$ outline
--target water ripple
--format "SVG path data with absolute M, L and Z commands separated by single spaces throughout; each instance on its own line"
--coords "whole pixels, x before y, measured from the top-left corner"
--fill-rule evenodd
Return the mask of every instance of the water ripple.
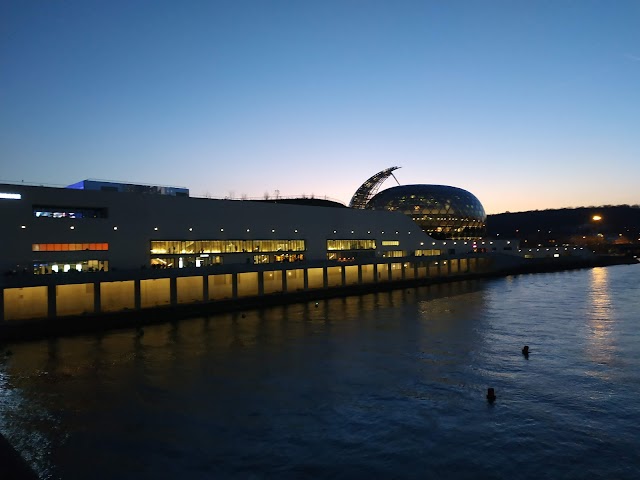
M 637 314 L 640 309 L 640 267 L 625 266 L 440 285 L 258 310 L 147 327 L 143 336 L 130 329 L 101 335 L 10 345 L 12 353 L 0 362 L 0 429 L 44 478 L 249 478 L 470 478 L 524 479 L 553 478 L 636 478 L 640 467 L 640 445 L 635 427 L 640 414 L 640 336 Z M 495 388 L 497 400 L 491 405 L 485 399 L 488 386 Z M 525 343 L 532 351 L 527 358 L 520 353 Z

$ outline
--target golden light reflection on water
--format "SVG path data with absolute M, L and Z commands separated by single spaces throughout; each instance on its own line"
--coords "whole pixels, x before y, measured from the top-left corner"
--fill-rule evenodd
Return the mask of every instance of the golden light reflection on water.
M 588 297 L 590 302 L 587 309 L 588 326 L 590 330 L 588 338 L 590 344 L 588 354 L 591 360 L 600 364 L 607 364 L 611 362 L 615 353 L 615 346 L 612 339 L 613 321 L 611 317 L 613 312 L 612 303 L 610 294 L 609 273 L 607 268 L 592 268 L 590 279 L 590 293 Z

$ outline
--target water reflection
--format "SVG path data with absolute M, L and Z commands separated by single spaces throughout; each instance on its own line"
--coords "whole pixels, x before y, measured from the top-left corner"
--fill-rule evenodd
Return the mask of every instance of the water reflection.
M 13 355 L 0 366 L 1 393 L 0 429 L 45 478 L 83 476 L 100 464 L 105 478 L 120 471 L 115 459 L 135 470 L 141 468 L 130 451 L 148 450 L 173 451 L 178 443 L 189 445 L 200 436 L 211 435 L 207 428 L 276 431 L 292 420 L 289 415 L 304 417 L 311 404 L 331 418 L 334 414 L 346 425 L 356 416 L 369 416 L 372 402 L 399 388 L 406 401 L 431 401 L 461 396 L 465 381 L 461 372 L 472 361 L 468 358 L 480 340 L 472 322 L 475 312 L 483 308 L 484 296 L 481 283 L 461 282 L 232 313 L 94 335 L 11 345 Z M 374 392 L 374 398 L 355 399 L 353 391 Z M 84 456 L 91 457 L 91 466 L 77 459 Z M 443 388 L 430 388 L 434 381 Z M 222 451 L 233 447 L 217 445 Z
M 567 468 L 579 458 L 579 469 L 599 478 L 636 478 L 640 461 L 635 423 L 639 393 L 637 267 L 520 276 L 484 282 L 442 285 L 254 310 L 89 336 L 4 346 L 14 353 L 0 357 L 0 429 L 37 469 L 43 478 L 343 478 L 415 476 L 434 471 L 447 478 L 539 478 L 542 460 L 549 478 L 567 478 Z M 486 386 L 496 387 L 496 408 L 487 408 Z M 520 353 L 523 344 L 534 346 L 528 361 Z
M 598 364 L 610 364 L 616 354 L 615 342 L 612 337 L 614 317 L 614 310 L 611 299 L 608 268 L 595 268 L 590 271 L 590 278 L 588 300 L 588 306 L 586 312 L 590 335 L 588 337 L 589 343 L 587 356 Z M 608 377 L 608 370 L 596 370 L 591 373 L 604 379 Z

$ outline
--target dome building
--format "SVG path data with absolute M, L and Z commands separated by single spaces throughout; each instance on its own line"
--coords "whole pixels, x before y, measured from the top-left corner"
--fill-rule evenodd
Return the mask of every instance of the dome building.
M 350 207 L 364 209 L 398 211 L 410 217 L 424 232 L 437 239 L 471 240 L 483 237 L 486 231 L 486 215 L 483 206 L 475 196 L 466 190 L 452 186 L 420 184 L 410 185 L 401 185 L 384 190 L 376 194 L 382 183 L 389 177 L 396 178 L 392 173 L 400 167 L 391 167 L 380 172 L 368 179 L 357 191 L 351 200 Z
M 451 186 L 418 184 L 398 186 L 381 191 L 369 200 L 365 208 L 377 210 L 399 211 L 412 218 L 424 232 L 437 239 L 453 239 L 468 240 L 480 238 L 485 234 L 486 215 L 483 206 L 475 196 L 466 190 Z

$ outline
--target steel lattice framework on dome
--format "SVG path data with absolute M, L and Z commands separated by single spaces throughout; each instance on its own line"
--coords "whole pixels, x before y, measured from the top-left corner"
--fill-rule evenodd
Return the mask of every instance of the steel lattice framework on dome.
M 379 189 L 381 185 L 389 176 L 393 176 L 393 171 L 402 167 L 394 166 L 379 172 L 368 179 L 360 186 L 351 199 L 349 206 L 350 208 L 365 209 L 369 200 L 374 196 Z

